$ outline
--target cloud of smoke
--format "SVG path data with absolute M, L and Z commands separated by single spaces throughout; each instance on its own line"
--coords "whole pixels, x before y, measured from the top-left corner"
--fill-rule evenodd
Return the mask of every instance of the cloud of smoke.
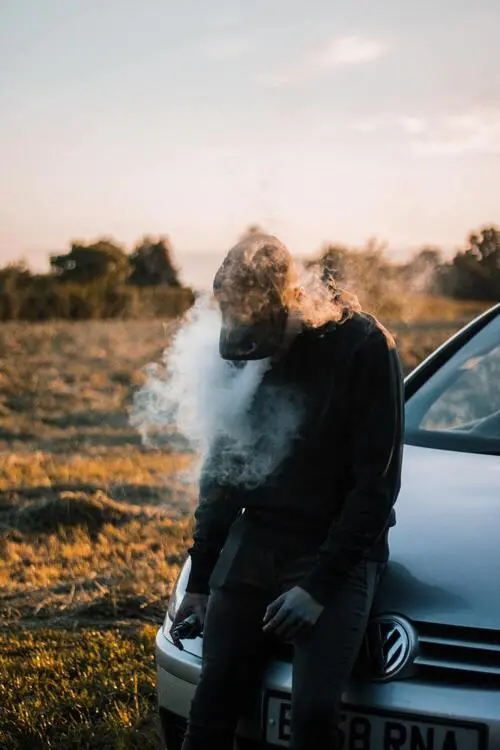
M 211 464 L 219 480 L 248 488 L 255 487 L 277 468 L 288 452 L 291 441 L 297 433 L 301 418 L 301 402 L 299 393 L 283 388 L 278 391 L 262 383 L 262 378 L 270 366 L 269 358 L 237 364 L 223 360 L 219 354 L 219 340 L 221 317 L 216 305 L 207 296 L 198 299 L 163 356 L 163 366 L 152 365 L 147 368 L 147 382 L 136 392 L 130 416 L 131 422 L 140 432 L 144 441 L 152 445 L 163 442 L 165 434 L 180 433 L 202 460 L 217 448 L 217 459 Z M 251 406 L 260 384 L 258 414 Z

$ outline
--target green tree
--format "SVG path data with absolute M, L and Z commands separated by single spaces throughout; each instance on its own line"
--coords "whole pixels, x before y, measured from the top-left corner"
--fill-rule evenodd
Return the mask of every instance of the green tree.
M 120 284 L 125 282 L 130 274 L 130 266 L 129 259 L 122 247 L 107 238 L 101 238 L 95 242 L 87 245 L 76 243 L 72 243 L 69 253 L 58 256 L 54 255 L 49 258 L 52 271 L 61 282 L 71 282 L 79 284 L 86 284 L 104 282 L 108 284 Z
M 173 249 L 168 237 L 160 237 L 156 240 L 146 235 L 135 248 L 129 259 L 132 272 L 128 282 L 134 285 L 143 286 L 165 285 L 178 288 L 182 285 L 179 280 L 178 271 L 173 261 Z
M 456 298 L 495 301 L 500 301 L 500 227 L 492 225 L 483 228 L 469 235 L 465 248 L 457 253 L 447 268 L 448 285 Z

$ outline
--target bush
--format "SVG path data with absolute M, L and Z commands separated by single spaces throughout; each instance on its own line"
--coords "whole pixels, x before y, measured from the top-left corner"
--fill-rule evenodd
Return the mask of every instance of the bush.
M 29 285 L 5 289 L 0 286 L 0 321 L 13 321 L 86 320 L 117 318 L 124 319 L 146 317 L 158 317 L 173 318 L 183 314 L 194 302 L 194 293 L 190 288 L 161 286 L 153 287 L 139 287 L 126 284 L 119 285 L 92 283 L 87 284 L 63 283 L 51 277 L 33 276 Z

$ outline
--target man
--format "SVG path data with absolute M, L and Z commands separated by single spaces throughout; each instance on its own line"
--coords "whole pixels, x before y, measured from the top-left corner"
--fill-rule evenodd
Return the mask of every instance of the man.
M 237 245 L 229 253 L 214 279 L 214 293 L 222 314 L 220 353 L 225 360 L 239 361 L 268 358 L 270 363 L 256 392 L 247 416 L 254 430 L 262 429 L 263 446 L 277 412 L 271 408 L 284 392 L 300 394 L 301 423 L 285 457 L 256 486 L 245 486 L 219 470 L 232 445 L 214 445 L 202 472 L 187 591 L 171 631 L 177 643 L 176 627 L 191 614 L 196 619 L 191 637 L 203 631 L 203 660 L 200 680 L 193 700 L 183 750 L 231 750 L 240 712 L 257 689 L 266 655 L 278 637 L 293 644 L 291 750 L 334 750 L 340 746 L 338 727 L 341 698 L 361 645 L 378 581 L 388 559 L 388 528 L 395 523 L 393 507 L 399 491 L 402 456 L 403 396 L 401 368 L 392 338 L 374 318 L 359 311 L 335 290 L 313 298 L 299 287 L 288 251 L 275 237 L 257 236 Z M 256 456 L 238 457 L 243 466 Z

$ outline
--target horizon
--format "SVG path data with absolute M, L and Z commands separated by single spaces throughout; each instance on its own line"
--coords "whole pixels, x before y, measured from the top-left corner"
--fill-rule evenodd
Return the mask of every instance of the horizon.
M 211 289 L 214 275 L 225 254 L 226 250 L 191 250 L 177 251 L 174 246 L 172 257 L 173 263 L 177 270 L 181 283 L 201 291 L 205 291 Z M 31 273 L 50 273 L 49 255 L 64 254 L 70 250 L 69 243 L 66 248 L 54 251 L 46 255 L 46 262 L 37 266 L 31 264 L 24 258 L 18 258 L 17 262 L 26 262 Z M 408 249 L 402 252 L 387 247 L 385 254 L 392 263 L 404 262 L 410 259 L 413 253 L 423 248 L 422 246 Z M 302 253 L 292 252 L 293 257 L 299 262 L 319 255 L 321 247 L 310 252 Z M 442 252 L 443 260 L 449 259 L 457 248 L 439 248 Z M 106 237 L 121 246 L 129 254 L 133 248 L 125 246 L 114 238 Z M 93 238 L 89 242 L 94 241 L 99 238 Z
M 326 242 L 360 246 L 372 235 L 388 243 L 388 254 L 403 259 L 425 244 L 441 247 L 446 255 L 464 244 L 468 232 L 499 221 L 497 179 L 500 172 L 500 52 L 496 40 L 500 9 L 495 0 L 480 0 L 472 7 L 449 0 L 408 5 L 383 0 L 375 6 L 367 0 L 334 7 L 325 0 L 256 0 L 250 5 L 217 0 L 208 8 L 190 0 L 181 6 L 170 0 L 147 0 L 139 7 L 131 0 L 110 0 L 101 8 L 80 0 L 50 0 L 42 7 L 33 0 L 0 9 L 0 94 L 3 106 L 0 127 L 0 259 L 5 263 L 25 258 L 31 268 L 46 269 L 50 253 L 64 252 L 73 238 L 88 241 L 105 234 L 130 247 L 146 232 L 171 236 L 178 265 L 186 256 L 223 254 L 249 224 L 258 223 L 284 241 L 296 255 L 312 255 Z

